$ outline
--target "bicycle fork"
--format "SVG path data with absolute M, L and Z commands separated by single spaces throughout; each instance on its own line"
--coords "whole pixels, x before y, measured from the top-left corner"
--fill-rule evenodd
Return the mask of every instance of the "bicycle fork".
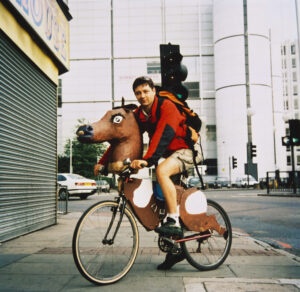
M 113 207 L 112 213 L 112 217 L 105 235 L 103 240 L 102 241 L 102 242 L 105 246 L 106 244 L 110 245 L 114 244 L 114 240 L 119 229 L 124 215 L 126 204 L 126 202 L 124 198 L 120 197 L 118 201 L 118 205 L 115 207 Z M 117 219 L 117 214 L 120 213 L 120 215 L 116 226 L 111 239 L 106 238 L 109 236 L 109 235 L 114 224 L 116 219 Z

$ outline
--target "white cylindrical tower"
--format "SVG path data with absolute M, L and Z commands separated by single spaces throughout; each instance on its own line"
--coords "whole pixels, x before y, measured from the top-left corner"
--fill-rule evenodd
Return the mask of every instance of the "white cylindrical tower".
M 264 13 L 263 1 L 250 0 L 226 0 L 214 0 L 214 31 L 215 53 L 215 78 L 216 100 L 217 145 L 218 153 L 218 174 L 229 176 L 230 171 L 233 177 L 244 174 L 247 161 L 247 143 L 251 142 L 257 146 L 257 156 L 252 161 L 258 165 L 258 177 L 264 177 L 267 170 L 274 170 L 274 156 L 271 76 L 269 34 L 266 17 Z M 233 155 L 237 160 L 237 168 L 231 170 L 230 159 Z

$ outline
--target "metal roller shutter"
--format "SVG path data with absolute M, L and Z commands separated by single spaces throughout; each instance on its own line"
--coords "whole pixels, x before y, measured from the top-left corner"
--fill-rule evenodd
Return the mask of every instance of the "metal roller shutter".
M 57 124 L 56 113 L 56 85 L 45 76 L 7 37 L 0 30 L 0 154 L 0 241 L 4 241 L 9 239 L 56 223 L 56 167 L 57 163 L 56 138 Z

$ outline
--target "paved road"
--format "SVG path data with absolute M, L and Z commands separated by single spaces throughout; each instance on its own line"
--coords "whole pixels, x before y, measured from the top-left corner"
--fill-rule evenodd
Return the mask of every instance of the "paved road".
M 216 201 L 222 205 L 229 215 L 234 229 L 268 243 L 274 247 L 283 249 L 300 257 L 300 197 L 282 197 L 258 196 L 263 192 L 259 190 L 249 190 L 239 189 L 237 190 L 218 190 L 206 191 L 207 197 Z M 69 212 L 83 212 L 89 206 L 100 200 L 113 199 L 117 193 L 113 191 L 108 194 L 104 193 L 96 194 L 90 197 L 86 200 L 82 200 L 75 198 L 70 199 L 69 204 Z
M 276 248 L 280 248 L 299 256 L 300 254 L 300 197 L 287 197 L 265 196 L 259 196 L 263 192 L 259 190 L 237 190 L 235 191 L 207 192 L 207 197 L 214 199 L 220 203 L 225 208 L 229 215 L 234 228 L 237 228 L 253 237 L 268 243 Z

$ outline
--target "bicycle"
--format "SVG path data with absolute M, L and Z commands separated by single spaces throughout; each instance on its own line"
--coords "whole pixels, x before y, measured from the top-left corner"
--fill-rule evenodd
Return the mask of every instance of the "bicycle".
M 139 233 L 136 218 L 148 232 L 152 230 L 165 218 L 166 214 L 164 207 L 164 203 L 153 195 L 149 196 L 144 192 L 138 196 L 136 192 L 143 184 L 144 179 L 132 178 L 132 170 L 128 167 L 120 174 L 118 184 L 118 196 L 113 200 L 101 201 L 88 208 L 81 216 L 75 228 L 72 243 L 72 250 L 75 263 L 82 276 L 91 282 L 98 285 L 111 284 L 120 280 L 129 272 L 135 261 L 139 247 Z M 202 192 L 195 188 L 187 188 L 181 178 L 178 185 L 176 183 L 177 195 L 180 205 L 180 212 L 183 234 L 182 238 L 158 236 L 158 246 L 161 251 L 176 254 L 184 252 L 186 260 L 194 267 L 199 270 L 212 270 L 220 266 L 226 259 L 230 251 L 232 240 L 232 229 L 228 215 L 220 205 L 214 201 L 206 198 Z M 205 209 L 204 213 L 191 214 L 194 200 L 198 202 L 200 197 Z

